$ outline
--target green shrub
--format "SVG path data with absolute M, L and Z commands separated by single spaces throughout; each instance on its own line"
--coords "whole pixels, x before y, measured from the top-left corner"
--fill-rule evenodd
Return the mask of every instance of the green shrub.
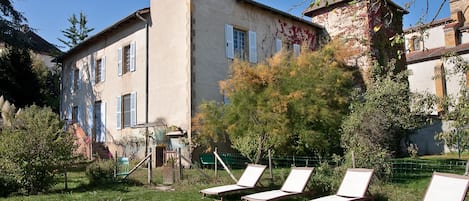
M 2 156 L 0 163 L 0 171 L 6 175 L 6 181 L 17 181 L 21 191 L 28 194 L 34 194 L 48 190 L 55 182 L 54 177 L 60 169 L 71 160 L 74 148 L 74 142 L 73 137 L 70 133 L 66 133 L 63 128 L 64 124 L 54 112 L 49 108 L 42 108 L 34 105 L 26 108 L 13 118 L 10 125 L 4 127 L 0 132 L 0 156 Z
M 5 174 L 6 171 L 3 171 L 2 169 L 2 174 L 0 174 L 0 197 L 6 197 L 10 195 L 11 193 L 18 192 L 20 189 L 20 187 L 18 183 L 12 177 Z
M 114 181 L 113 180 L 113 178 L 115 163 L 113 160 L 100 160 L 92 163 L 87 166 L 85 173 L 90 182 L 91 185 L 102 184 L 110 182 Z

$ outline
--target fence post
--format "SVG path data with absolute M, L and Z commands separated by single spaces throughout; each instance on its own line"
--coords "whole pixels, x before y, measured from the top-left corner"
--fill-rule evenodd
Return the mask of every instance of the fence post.
M 182 167 L 182 163 L 181 159 L 182 161 L 181 156 L 182 156 L 181 153 L 181 148 L 178 148 L 178 158 L 179 174 L 179 180 L 182 180 L 183 176 Z
M 152 148 L 150 145 L 149 150 L 149 154 L 150 158 L 149 156 L 147 164 L 148 168 L 147 168 L 148 170 L 147 181 L 149 185 L 151 185 L 152 175 L 152 156 L 151 158 L 152 154 Z
M 271 150 L 272 149 L 268 149 L 268 155 L 269 169 L 270 178 L 273 182 L 272 166 Z
M 467 176 L 469 175 L 469 159 L 466 163 L 466 167 L 464 175 Z
M 215 156 L 214 157 L 214 166 L 215 174 L 215 178 L 219 178 L 218 177 L 217 174 L 218 176 L 217 171 L 217 160 Z M 213 153 L 217 153 L 217 147 L 215 147 L 215 152 Z
M 355 168 L 356 167 L 355 163 L 355 159 L 354 152 L 353 150 L 351 154 L 352 154 L 352 167 Z

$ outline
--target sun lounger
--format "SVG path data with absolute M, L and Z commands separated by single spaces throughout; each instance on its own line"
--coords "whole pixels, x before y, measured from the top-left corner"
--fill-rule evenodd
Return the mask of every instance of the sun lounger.
M 245 170 L 237 183 L 232 185 L 227 185 L 215 187 L 210 188 L 202 190 L 200 192 L 204 197 L 207 195 L 216 195 L 221 196 L 221 200 L 223 195 L 227 193 L 231 193 L 254 188 L 260 179 L 266 168 L 266 166 L 264 165 L 259 165 L 249 164 Z
M 469 184 L 469 177 L 467 176 L 435 172 L 432 177 L 432 179 L 427 189 L 424 199 L 424 201 L 464 201 L 467 191 Z
M 311 200 L 314 201 L 346 201 L 361 200 L 366 199 L 365 195 L 367 191 L 373 172 L 373 169 L 361 169 L 351 168 L 347 170 L 337 193 L 334 195 L 326 196 Z
M 313 169 L 314 168 L 302 167 L 294 167 L 291 171 L 283 185 L 280 190 L 275 190 L 264 192 L 257 193 L 244 196 L 240 199 L 251 201 L 266 201 L 282 199 L 303 193 L 304 190 L 307 184 L 310 179 Z

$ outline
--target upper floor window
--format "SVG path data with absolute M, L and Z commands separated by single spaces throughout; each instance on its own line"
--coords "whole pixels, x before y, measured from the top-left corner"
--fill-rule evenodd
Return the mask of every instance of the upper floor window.
M 98 59 L 96 62 L 95 76 L 95 80 L 97 84 L 98 83 L 102 81 L 101 79 L 102 75 L 102 67 L 103 69 L 102 59 Z
M 105 72 L 106 65 L 105 60 L 106 60 L 104 56 L 94 61 L 94 63 L 92 67 L 93 73 L 94 71 L 94 76 L 93 78 L 95 83 L 103 82 L 105 79 L 106 70 Z
M 246 43 L 246 32 L 238 29 L 233 29 L 233 41 L 234 51 L 235 57 L 240 58 L 238 59 L 245 60 L 246 58 L 246 53 L 247 53 L 245 49 Z
M 74 70 L 73 68 L 73 91 L 75 91 L 79 89 L 80 73 L 79 69 L 75 68 Z
M 225 24 L 225 38 L 226 42 L 225 46 L 226 50 L 226 57 L 232 59 L 236 57 L 243 60 L 249 59 L 249 62 L 253 63 L 257 63 L 257 51 L 256 32 L 252 31 L 246 31 L 239 29 L 235 28 L 231 25 Z
M 130 45 L 126 45 L 128 46 L 123 47 L 123 74 L 128 73 L 126 72 L 130 72 Z
M 419 51 L 423 48 L 421 48 L 421 44 L 422 42 L 421 37 L 415 36 L 413 36 L 410 40 L 410 50 L 413 51 Z
M 136 69 L 135 56 L 136 58 L 136 43 L 134 42 L 129 43 L 131 44 L 125 45 L 125 46 L 118 49 L 118 75 L 120 76 L 126 73 L 135 71 Z

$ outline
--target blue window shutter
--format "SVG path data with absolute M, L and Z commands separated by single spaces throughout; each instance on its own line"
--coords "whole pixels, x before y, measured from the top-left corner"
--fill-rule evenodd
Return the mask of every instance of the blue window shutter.
M 72 106 L 71 104 L 68 108 L 67 117 L 67 123 L 73 122 L 72 121 L 72 114 L 73 108 L 72 110 Z
M 100 118 L 100 129 L 99 137 L 98 141 L 101 142 L 105 142 L 106 140 L 106 106 L 105 102 L 101 102 L 101 108 L 100 113 L 101 111 Z
M 83 124 L 84 126 L 82 119 L 82 110 L 81 112 L 82 108 L 79 106 L 77 106 L 77 122 L 83 129 Z
M 81 89 L 81 85 L 82 81 L 81 82 L 82 78 L 82 71 L 79 70 L 77 71 L 78 73 L 77 88 L 78 90 Z
M 137 99 L 136 92 L 132 92 L 131 95 L 131 127 L 135 126 L 137 121 L 136 120 L 137 116 L 136 115 L 137 100 L 135 99 Z
M 293 48 L 294 56 L 299 56 L 301 51 L 301 46 L 298 44 L 293 44 Z
M 122 69 L 123 71 L 122 66 L 123 68 L 122 63 L 122 55 L 123 57 L 122 52 L 122 47 L 121 47 L 119 48 L 118 49 L 118 76 L 122 76 Z
M 133 72 L 136 70 L 136 43 L 134 40 L 130 45 L 130 71 Z
M 92 59 L 94 60 L 91 63 L 91 67 L 90 69 L 91 73 L 90 78 L 91 76 L 91 84 L 94 85 L 96 81 L 96 79 L 100 79 L 98 78 L 96 78 L 96 72 L 95 74 L 96 67 L 97 65 L 96 60 Z M 92 58 L 94 58 L 93 56 Z
M 104 55 L 101 59 L 101 74 L 100 81 L 105 81 L 106 73 L 106 66 L 105 68 L 106 62 L 106 58 Z
M 249 32 L 249 62 L 253 63 L 257 63 L 257 45 L 256 36 L 256 32 L 250 31 Z
M 74 85 L 75 83 L 74 70 L 75 72 L 74 68 L 71 67 L 70 70 L 71 68 L 70 77 L 70 84 L 71 82 L 70 91 L 72 93 L 74 93 Z
M 93 136 L 92 133 L 94 125 L 94 107 L 92 103 L 91 105 L 89 105 L 87 109 L 88 109 L 87 114 L 88 133 L 88 136 L 91 137 Z
M 120 130 L 122 127 L 122 106 L 121 102 L 122 100 L 121 96 L 117 96 L 119 97 L 116 97 L 116 129 Z
M 282 40 L 278 38 L 276 38 L 275 45 L 275 51 L 276 53 L 281 51 L 282 49 Z
M 233 35 L 233 26 L 226 24 L 225 25 L 225 39 L 226 57 L 232 59 L 234 58 L 234 52 Z

